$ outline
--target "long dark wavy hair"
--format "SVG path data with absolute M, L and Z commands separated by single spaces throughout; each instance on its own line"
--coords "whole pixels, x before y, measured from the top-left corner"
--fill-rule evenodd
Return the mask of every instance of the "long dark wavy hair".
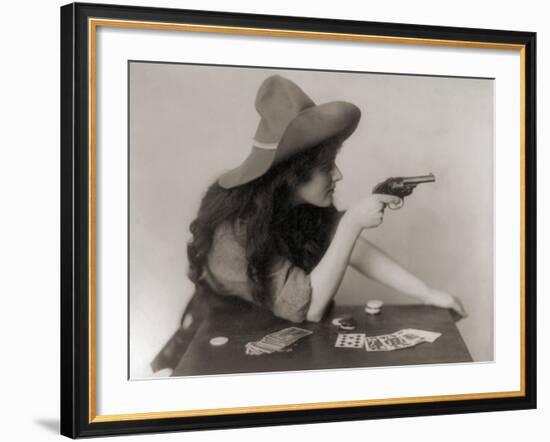
M 197 217 L 190 225 L 192 237 L 187 247 L 189 266 L 189 278 L 198 286 L 205 284 L 201 278 L 213 241 L 215 230 L 223 223 L 240 223 L 246 227 L 246 244 L 247 272 L 253 288 L 252 293 L 256 302 L 263 304 L 268 296 L 268 276 L 275 256 L 285 258 L 308 273 L 317 265 L 328 247 L 338 213 L 335 207 L 319 207 L 308 204 L 295 205 L 292 201 L 295 188 L 309 180 L 316 169 L 331 171 L 341 143 L 335 140 L 328 140 L 321 144 L 306 150 L 275 166 L 262 176 L 249 183 L 226 190 L 214 182 L 208 189 L 202 200 Z

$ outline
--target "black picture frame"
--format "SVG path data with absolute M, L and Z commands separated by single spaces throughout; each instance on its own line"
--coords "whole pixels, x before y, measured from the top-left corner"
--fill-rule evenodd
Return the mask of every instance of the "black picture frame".
M 338 20 L 157 8 L 72 3 L 61 7 L 61 309 L 61 434 L 72 438 L 111 435 L 260 426 L 433 415 L 536 408 L 536 33 L 524 32 Z M 90 392 L 94 385 L 90 372 L 90 322 L 94 317 L 90 305 L 90 270 L 94 254 L 94 245 L 90 243 L 89 231 L 94 222 L 90 213 L 90 160 L 88 146 L 91 135 L 89 124 L 89 18 L 143 22 L 176 23 L 261 29 L 273 29 L 322 33 L 365 35 L 387 37 L 512 45 L 518 45 L 523 54 L 524 104 L 524 214 L 524 290 L 523 394 L 512 397 L 502 397 L 364 406 L 260 412 L 208 416 L 97 420 L 94 415 L 94 402 Z

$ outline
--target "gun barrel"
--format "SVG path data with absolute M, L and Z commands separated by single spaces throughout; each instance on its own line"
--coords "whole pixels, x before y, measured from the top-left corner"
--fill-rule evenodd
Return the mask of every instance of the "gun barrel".
M 404 177 L 402 183 L 405 184 L 417 184 L 424 183 L 435 182 L 435 177 L 431 172 L 429 175 L 410 177 Z

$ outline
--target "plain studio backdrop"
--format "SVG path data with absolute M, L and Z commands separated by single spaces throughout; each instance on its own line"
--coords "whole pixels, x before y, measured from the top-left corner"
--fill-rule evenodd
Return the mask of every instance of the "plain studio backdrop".
M 0 230 L 2 275 L 0 286 L 3 302 L 0 325 L 2 336 L 2 363 L 0 385 L 3 421 L 0 433 L 5 441 L 60 441 L 59 424 L 59 6 L 67 2 L 58 0 L 24 1 L 4 4 L 1 34 L 3 60 L 0 78 L 2 121 L 2 143 L 0 169 L 0 186 L 2 198 L 2 226 Z M 543 440 L 549 429 L 548 385 L 549 321 L 543 320 L 548 309 L 548 277 L 543 270 L 550 244 L 544 226 L 550 219 L 548 205 L 543 196 L 550 185 L 549 174 L 543 173 L 548 165 L 548 107 L 550 103 L 549 68 L 550 21 L 545 2 L 529 0 L 521 2 L 463 0 L 459 2 L 444 2 L 432 0 L 375 2 L 341 0 L 336 2 L 220 0 L 123 0 L 124 4 L 150 6 L 408 23 L 533 31 L 538 32 L 538 176 L 539 180 L 538 241 L 538 388 L 538 410 L 531 410 L 299 425 L 105 438 L 122 442 L 167 441 L 209 442 L 222 440 L 226 442 L 304 440 L 322 441 L 361 440 L 448 442 L 479 440 L 517 441 L 526 439 Z M 433 170 L 438 182 L 421 187 L 409 198 L 401 212 L 389 213 L 380 229 L 382 245 L 389 250 L 391 237 L 401 230 L 396 227 L 411 223 L 413 212 L 422 213 L 422 222 L 433 222 L 433 210 L 445 215 L 452 207 L 445 190 L 443 207 L 434 203 L 434 192 L 442 192 L 448 176 Z M 344 186 L 348 186 L 351 172 L 348 168 L 338 191 L 338 199 L 343 198 Z M 311 84 L 303 87 L 318 102 L 324 97 Z M 471 300 L 477 293 L 455 292 L 464 298 L 472 318 Z M 369 177 L 369 186 L 391 171 L 380 170 L 376 176 Z M 356 151 L 361 146 L 351 139 L 345 149 Z M 437 258 L 447 258 L 444 248 L 436 246 Z M 240 99 L 255 94 L 254 89 L 241 91 Z M 396 258 L 403 260 L 404 247 L 398 247 Z M 448 283 L 447 275 L 440 274 L 441 282 Z M 397 168 L 408 164 L 403 162 L 393 164 Z M 181 232 L 185 235 L 187 226 L 181 225 Z M 246 152 L 249 144 L 240 147 Z
M 129 100 L 130 290 L 130 371 L 132 379 L 150 376 L 149 362 L 178 327 L 182 312 L 194 290 L 186 276 L 187 266 L 186 243 L 190 238 L 189 225 L 196 215 L 204 191 L 223 172 L 238 165 L 249 154 L 259 117 L 253 105 L 257 91 L 264 78 L 276 73 L 295 81 L 317 104 L 338 100 L 351 101 L 361 109 L 362 115 L 358 128 L 345 143 L 336 161 L 345 179 L 337 184 L 336 207 L 345 209 L 367 196 L 375 185 L 388 177 L 434 174 L 437 182 L 419 185 L 400 210 L 386 210 L 384 222 L 379 228 L 363 230 L 363 235 L 386 251 L 404 266 L 431 286 L 460 296 L 470 316 L 457 324 L 475 361 L 487 361 L 493 359 L 493 220 L 494 80 L 481 79 L 212 66 L 160 63 L 130 62 Z M 368 299 L 381 299 L 388 303 L 415 303 L 419 300 L 370 281 L 350 268 L 336 297 L 338 303 L 364 305 Z

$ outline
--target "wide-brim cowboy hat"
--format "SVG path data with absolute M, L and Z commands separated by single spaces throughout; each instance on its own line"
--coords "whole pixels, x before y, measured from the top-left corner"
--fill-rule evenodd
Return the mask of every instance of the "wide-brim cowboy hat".
M 335 101 L 317 105 L 293 82 L 279 75 L 267 77 L 260 87 L 255 102 L 255 107 L 261 118 L 254 138 L 251 152 L 241 165 L 223 174 L 217 181 L 220 186 L 228 189 L 248 183 L 263 175 L 272 167 L 302 151 L 317 145 L 329 139 L 335 139 L 342 142 L 354 132 L 362 114 L 356 105 L 343 101 Z

